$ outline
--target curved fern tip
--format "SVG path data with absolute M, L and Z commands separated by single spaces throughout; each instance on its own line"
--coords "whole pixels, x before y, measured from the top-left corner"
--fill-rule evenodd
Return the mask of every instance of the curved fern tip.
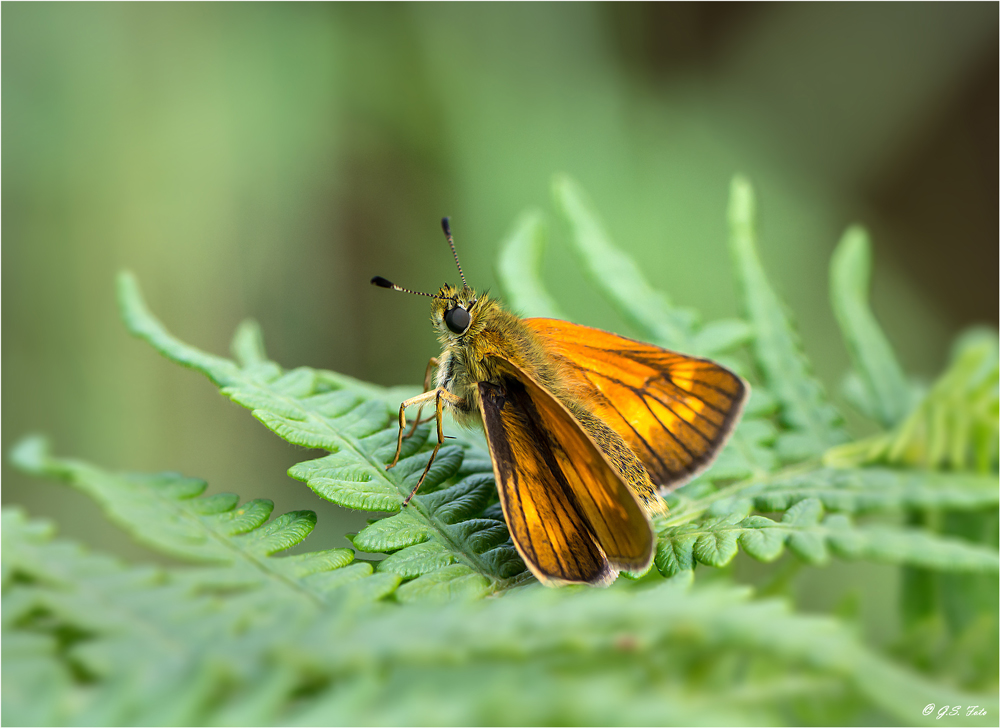
M 116 284 L 117 299 L 120 315 L 128 330 L 133 334 L 137 334 L 141 328 L 139 324 L 141 320 L 150 316 L 136 276 L 130 270 L 121 270 L 118 274 Z
M 589 206 L 589 201 L 581 186 L 574 177 L 566 173 L 557 173 L 552 176 L 551 187 L 552 197 L 560 207 L 564 207 L 567 200 L 577 200 L 582 201 Z
M 870 246 L 870 236 L 866 227 L 858 223 L 848 226 L 842 237 L 842 244 L 849 241 L 853 245 L 862 245 L 868 247 Z
M 46 463 L 51 457 L 50 442 L 46 437 L 38 434 L 33 434 L 25 437 L 16 444 L 9 452 L 8 461 L 15 467 L 27 473 L 38 475 L 46 472 Z
M 731 225 L 752 225 L 755 217 L 755 196 L 753 187 L 749 179 L 741 175 L 736 175 L 731 179 L 728 216 Z
M 137 279 L 134 273 L 127 269 L 122 269 L 117 273 L 116 283 L 119 300 L 128 299 L 141 296 Z
M 552 175 L 551 180 L 551 186 L 554 191 L 560 187 L 573 184 L 573 180 L 567 173 L 561 172 L 557 172 Z
M 256 319 L 248 318 L 240 323 L 236 330 L 231 345 L 231 352 L 239 364 L 244 368 L 267 361 L 266 351 L 264 345 L 262 329 Z
M 860 272 L 858 277 L 866 280 L 870 273 L 871 263 L 871 243 L 866 228 L 856 224 L 848 227 L 843 234 L 832 255 L 831 274 L 851 275 L 852 268 Z
M 997 358 L 996 351 L 998 347 L 998 336 L 996 330 L 984 325 L 974 325 L 960 332 L 952 344 L 949 357 L 951 361 L 956 361 L 967 352 L 974 350 L 980 357 L 985 356 L 993 349 L 993 359 Z

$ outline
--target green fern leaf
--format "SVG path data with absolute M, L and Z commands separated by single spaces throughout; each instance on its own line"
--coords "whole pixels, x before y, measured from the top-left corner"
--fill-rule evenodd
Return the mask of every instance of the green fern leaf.
M 824 676 L 864 697 L 868 704 L 901 718 L 935 699 L 967 705 L 977 703 L 991 709 L 997 704 L 994 697 L 964 694 L 931 683 L 865 649 L 849 629 L 828 618 L 792 614 L 782 601 L 751 601 L 748 589 L 730 587 L 685 588 L 674 581 L 639 590 L 531 590 L 475 605 L 446 605 L 433 609 L 412 608 L 378 616 L 367 633 L 356 632 L 345 654 L 365 656 L 352 662 L 355 670 L 393 664 L 400 682 L 364 682 L 376 692 L 362 708 L 352 707 L 342 686 L 331 688 L 309 714 L 316 717 L 336 706 L 348 709 L 348 715 L 376 722 L 392 722 L 393 711 L 368 712 L 369 707 L 393 703 L 385 698 L 417 680 L 408 721 L 442 721 L 436 707 L 442 700 L 455 707 L 454 722 L 480 722 L 485 704 L 496 722 L 540 723 L 540 717 L 564 723 L 609 722 L 629 725 L 662 714 L 663 685 L 681 686 L 689 702 L 681 714 L 702 704 L 712 717 L 712 703 L 743 706 L 749 694 L 728 687 L 721 666 L 748 652 L 767 656 L 791 675 Z M 779 718 L 771 710 L 792 710 L 798 698 L 829 693 L 830 682 L 806 680 L 790 695 L 778 687 L 789 683 L 763 681 L 751 685 L 756 705 L 773 722 Z M 482 663 L 509 659 L 514 653 L 527 659 L 498 673 L 480 672 Z M 613 717 L 586 695 L 597 692 L 604 702 L 620 688 L 628 700 L 612 702 Z M 624 670 L 628 679 L 619 684 L 623 664 L 642 665 L 655 654 L 659 670 Z M 552 713 L 553 684 L 572 697 Z M 449 672 L 440 663 L 455 659 L 454 645 L 462 646 L 460 668 Z M 327 671 L 344 659 L 343 653 L 329 653 L 322 659 Z M 573 671 L 558 669 L 568 651 L 572 656 Z M 518 696 L 516 713 L 506 707 L 512 689 Z M 761 678 L 737 671 L 739 684 Z M 908 722 L 935 722 L 916 714 Z M 514 683 L 514 676 L 526 672 L 526 679 Z M 463 695 L 457 703 L 446 697 Z M 845 699 L 835 690 L 833 700 Z M 407 659 L 419 655 L 419 663 Z
M 58 725 L 69 711 L 74 690 L 72 672 L 58 660 L 59 643 L 55 636 L 10 630 L 5 627 L 2 633 L 2 663 L 6 666 L 16 665 L 16 672 L 8 667 L 4 669 L 2 692 L 4 723 L 8 725 Z
M 591 204 L 577 183 L 566 175 L 555 176 L 552 186 L 554 199 L 557 207 L 570 227 L 572 244 L 593 283 L 602 291 L 626 320 L 638 330 L 645 339 L 666 347 L 690 352 L 692 334 L 696 318 L 692 311 L 675 308 L 665 294 L 653 288 L 635 262 L 611 243 Z
M 738 550 L 736 534 L 726 527 L 732 523 L 734 516 L 729 516 L 711 521 L 705 524 L 692 544 L 692 551 L 695 558 L 700 562 L 710 566 L 722 567 L 728 564 L 735 556 Z M 740 520 L 736 515 L 735 520 Z
M 854 400 L 861 403 L 862 411 L 886 427 L 892 427 L 904 418 L 913 406 L 914 394 L 902 371 L 891 346 L 883 333 L 869 307 L 868 296 L 871 268 L 871 253 L 867 232 L 859 227 L 852 227 L 846 231 L 833 255 L 830 273 L 830 291 L 831 303 L 842 333 L 860 388 L 860 397 Z
M 427 426 L 418 429 L 414 436 L 404 440 L 399 462 L 391 471 L 385 467 L 395 451 L 397 429 L 384 393 L 329 372 L 300 368 L 286 372 L 266 359 L 259 331 L 253 324 L 240 327 L 232 346 L 245 366 L 204 354 L 176 340 L 148 313 L 133 277 L 124 273 L 119 282 L 119 302 L 131 331 L 146 340 L 167 357 L 201 371 L 222 387 L 222 393 L 252 411 L 254 417 L 285 440 L 305 447 L 326 449 L 331 454 L 290 467 L 288 475 L 304 482 L 321 497 L 349 508 L 395 513 L 420 478 L 430 457 Z M 511 550 L 481 550 L 482 527 L 458 528 L 463 521 L 475 521 L 496 493 L 489 456 L 467 444 L 442 446 L 426 476 L 420 492 L 410 503 L 407 519 L 389 520 L 356 535 L 357 548 L 373 550 L 381 542 L 388 550 L 412 548 L 426 541 L 436 544 L 425 549 L 444 547 L 450 557 L 437 561 L 447 574 L 449 565 L 459 562 L 485 578 L 492 592 L 531 578 Z M 427 576 L 428 561 L 421 566 L 403 569 L 408 578 L 419 573 Z M 406 593 L 416 595 L 431 591 L 415 587 Z M 391 532 L 398 525 L 403 532 Z
M 928 531 L 920 529 L 905 529 L 883 525 L 873 525 L 858 529 L 853 528 L 845 515 L 830 515 L 824 522 L 827 540 L 831 548 L 841 557 L 851 559 L 863 559 L 888 563 L 896 563 L 953 572 L 972 572 L 995 573 L 998 569 L 998 557 L 995 550 L 955 538 L 939 537 Z
M 803 561 L 812 565 L 825 565 L 829 560 L 829 553 L 823 535 L 816 530 L 823 513 L 822 503 L 813 497 L 799 501 L 783 515 L 782 524 L 790 527 L 787 542 L 788 548 Z
M 728 444 L 701 478 L 712 482 L 722 480 L 740 480 L 764 475 L 775 470 L 779 465 L 773 446 L 778 433 L 773 424 L 767 419 L 747 413 L 737 426 Z
M 840 416 L 828 401 L 821 385 L 812 375 L 800 347 L 797 334 L 784 305 L 768 282 L 756 249 L 755 206 L 752 188 L 744 179 L 737 177 L 732 181 L 729 215 L 731 233 L 730 246 L 747 316 L 756 331 L 753 350 L 767 385 L 780 402 L 782 421 L 793 431 L 784 435 L 778 443 L 779 455 L 786 461 L 795 461 L 818 455 L 824 450 L 845 440 Z
M 352 543 L 359 551 L 370 552 L 390 552 L 426 541 L 430 536 L 431 529 L 427 523 L 414 514 L 413 510 L 406 510 L 392 516 L 374 521 L 352 539 Z
M 848 467 L 869 463 L 882 463 L 929 468 L 949 468 L 957 470 L 973 470 L 983 473 L 996 471 L 998 460 L 998 413 L 1000 409 L 1000 371 L 997 339 L 994 332 L 973 329 L 958 339 L 949 367 L 909 415 L 890 432 L 833 448 L 824 455 L 825 464 Z
M 565 319 L 558 304 L 554 301 L 541 280 L 541 260 L 547 235 L 544 219 L 540 212 L 530 211 L 521 215 L 515 223 L 512 231 L 502 244 L 497 266 L 498 275 L 511 310 L 519 312 L 522 316 L 532 316 Z
M 723 353 L 732 351 L 751 342 L 754 336 L 752 327 L 745 321 L 738 319 L 722 319 L 707 323 L 699 330 L 694 335 L 691 346 L 691 352 L 703 356 L 716 356 Z
M 669 578 L 683 572 L 693 570 L 695 565 L 694 551 L 693 547 L 698 538 L 698 534 L 688 532 L 694 529 L 679 529 L 668 534 L 660 533 L 654 563 L 659 572 L 664 576 Z
M 432 540 L 426 542 L 407 547 L 388 555 L 379 565 L 379 570 L 396 573 L 405 578 L 411 578 L 423 575 L 443 568 L 456 562 L 456 558 L 440 541 Z
M 405 583 L 397 592 L 401 601 L 449 600 L 431 607 L 324 612 L 278 601 L 270 590 L 260 591 L 267 607 L 233 631 L 223 602 L 171 586 L 172 574 L 126 568 L 50 539 L 46 529 L 11 528 L 4 513 L 4 571 L 19 577 L 9 583 L 57 609 L 57 618 L 33 626 L 45 630 L 87 630 L 88 639 L 51 660 L 61 667 L 74 659 L 97 677 L 76 691 L 74 700 L 54 700 L 56 723 L 219 723 L 224 716 L 244 715 L 245 700 L 261 711 L 253 722 L 284 724 L 340 706 L 339 717 L 355 715 L 377 723 L 405 685 L 417 686 L 408 714 L 410 722 L 432 722 L 441 703 L 455 707 L 454 722 L 473 723 L 488 711 L 500 722 L 540 723 L 547 716 L 576 724 L 606 713 L 586 695 L 617 695 L 620 688 L 630 700 L 613 702 L 617 723 L 631 723 L 654 717 L 665 684 L 688 699 L 677 715 L 691 715 L 718 702 L 758 711 L 772 723 L 804 697 L 814 700 L 828 694 L 831 681 L 899 720 L 933 699 L 995 708 L 995 698 L 966 694 L 930 683 L 866 650 L 850 630 L 827 618 L 795 615 L 782 602 L 750 600 L 747 588 L 687 586 L 678 578 L 644 590 L 529 590 L 504 599 L 461 603 L 484 594 L 489 582 L 459 563 Z M 750 654 L 769 659 L 778 671 L 729 684 L 723 667 Z M 4 691 L 22 691 L 30 674 L 16 657 L 4 663 Z M 623 656 L 633 665 L 670 665 L 668 674 L 642 669 L 627 681 L 620 667 Z M 511 674 L 521 675 L 516 712 L 507 710 Z M 554 687 L 572 697 L 554 713 L 548 712 Z M 791 695 L 785 676 L 800 679 Z M 30 660 L 45 652 L 40 644 L 32 649 Z M 341 574 L 368 565 L 358 564 L 337 571 Z M 462 700 L 450 701 L 458 685 Z M 573 671 L 558 668 L 571 660 Z M 221 597 L 232 603 L 243 597 Z
M 463 564 L 452 563 L 441 568 L 425 573 L 418 578 L 402 584 L 395 594 L 401 602 L 431 601 L 443 602 L 475 600 L 488 594 L 491 590 L 491 584 L 489 580 Z
M 600 221 L 594 207 L 578 184 L 567 175 L 556 175 L 552 183 L 554 202 L 571 229 L 571 245 L 592 281 L 631 325 L 639 331 L 644 339 L 665 347 L 700 356 L 714 356 L 735 349 L 751 340 L 754 334 L 747 322 L 736 319 L 719 320 L 701 326 L 694 310 L 675 307 L 666 294 L 654 288 L 633 259 L 613 244 Z
M 784 511 L 805 498 L 817 498 L 827 510 L 854 513 L 941 509 L 956 510 L 975 510 L 998 505 L 998 497 L 995 478 L 966 474 L 943 474 L 872 467 L 860 469 L 821 468 L 805 472 L 786 472 L 738 485 L 741 497 L 752 498 L 757 509 L 763 511 Z
M 783 553 L 785 542 L 785 533 L 770 519 L 758 515 L 745 518 L 740 524 L 744 530 L 739 534 L 739 542 L 748 555 L 759 561 L 768 562 L 775 560 Z
M 335 549 L 282 558 L 266 558 L 301 543 L 315 527 L 316 515 L 310 511 L 290 512 L 268 522 L 274 505 L 268 500 L 253 500 L 238 508 L 238 497 L 228 493 L 199 498 L 208 485 L 203 481 L 174 474 L 142 475 L 115 475 L 78 461 L 51 457 L 45 440 L 36 437 L 24 440 L 11 452 L 12 463 L 34 475 L 58 477 L 91 496 L 102 506 L 109 517 L 141 542 L 166 553 L 196 562 L 207 562 L 228 566 L 226 579 L 233 584 L 269 584 L 297 590 L 314 598 L 322 598 L 303 578 L 320 572 L 338 569 L 350 564 L 354 556 L 350 549 Z
M 808 498 L 799 501 L 786 511 L 780 522 L 758 515 L 742 515 L 748 502 L 732 503 L 733 514 L 661 530 L 655 564 L 664 576 L 673 576 L 682 571 L 693 569 L 696 561 L 710 566 L 723 567 L 736 556 L 738 543 L 752 558 L 767 562 L 779 558 L 786 547 L 801 560 L 812 565 L 824 565 L 829 561 L 831 553 L 845 559 L 864 560 L 957 572 L 995 573 L 1000 567 L 997 550 L 964 541 L 936 536 L 928 531 L 883 525 L 855 526 L 845 514 L 835 514 L 823 519 L 824 509 L 818 498 Z

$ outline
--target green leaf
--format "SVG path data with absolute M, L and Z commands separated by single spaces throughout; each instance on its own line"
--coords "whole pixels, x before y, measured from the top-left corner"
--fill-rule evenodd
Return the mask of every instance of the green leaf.
M 725 526 L 731 525 L 734 519 L 730 517 L 704 523 L 703 530 L 692 544 L 692 551 L 697 560 L 710 566 L 721 567 L 727 565 L 735 556 L 738 550 L 736 535 Z M 742 520 L 737 516 L 736 521 Z
M 696 333 L 693 340 L 692 351 L 704 356 L 712 356 L 731 351 L 752 341 L 754 335 L 753 330 L 747 322 L 739 319 L 723 319 L 708 323 Z
M 398 599 L 403 602 L 430 601 L 441 602 L 474 600 L 485 596 L 490 590 L 490 581 L 463 564 L 451 564 L 424 574 L 417 578 L 400 586 L 396 593 Z
M 89 495 L 100 504 L 110 518 L 142 543 L 168 554 L 193 561 L 229 567 L 226 578 L 231 585 L 263 585 L 292 590 L 315 599 L 323 598 L 303 580 L 307 575 L 342 568 L 354 559 L 350 549 L 336 549 L 283 558 L 268 558 L 302 542 L 316 526 L 316 515 L 310 511 L 293 511 L 268 522 L 274 505 L 268 500 L 255 500 L 238 507 L 238 498 L 230 493 L 199 497 L 208 485 L 203 481 L 169 473 L 152 475 L 112 474 L 79 461 L 52 457 L 44 440 L 35 436 L 23 441 L 12 451 L 11 460 L 16 466 L 34 475 L 56 477 Z
M 654 564 L 664 577 L 671 577 L 681 572 L 693 570 L 695 562 L 693 547 L 698 538 L 698 533 L 691 533 L 681 529 L 672 532 L 659 534 Z
M 768 419 L 744 415 L 726 446 L 706 472 L 699 477 L 709 481 L 744 479 L 763 475 L 776 469 L 779 464 L 773 447 L 777 433 L 775 428 Z
M 804 499 L 816 498 L 826 510 L 852 513 L 898 512 L 910 509 L 931 510 L 935 509 L 974 510 L 998 505 L 996 478 L 966 474 L 943 474 L 872 467 L 848 469 L 820 468 L 803 472 L 784 472 L 742 484 L 738 489 L 741 497 L 753 498 L 756 509 L 763 511 L 785 511 Z
M 859 227 L 851 227 L 845 233 L 833 255 L 830 274 L 830 291 L 831 303 L 862 391 L 866 414 L 870 414 L 885 427 L 892 427 L 902 420 L 913 406 L 913 394 L 893 351 L 870 309 L 868 298 L 871 270 L 871 258 L 870 245 L 867 232 Z
M 132 334 L 149 342 L 171 360 L 183 366 L 195 369 L 204 374 L 217 385 L 225 386 L 239 377 L 239 368 L 231 361 L 202 352 L 181 342 L 167 332 L 163 326 L 149 311 L 139 290 L 138 284 L 133 274 L 124 271 L 119 274 L 117 291 L 119 308 L 125 325 Z
M 2 689 L 4 723 L 8 725 L 58 725 L 72 709 L 74 687 L 72 671 L 58 658 L 59 644 L 54 636 L 4 629 L 2 636 L 2 663 L 16 669 L 5 668 Z
M 547 231 L 542 214 L 536 211 L 529 211 L 521 215 L 515 223 L 514 228 L 502 244 L 498 264 L 498 274 L 509 308 L 521 315 L 565 319 L 559 306 L 550 296 L 541 279 L 541 262 L 547 236 Z
M 640 332 L 643 338 L 665 347 L 691 351 L 691 336 L 696 317 L 689 311 L 675 308 L 665 294 L 653 288 L 637 264 L 628 256 L 612 244 L 590 202 L 575 181 L 563 174 L 553 179 L 553 195 L 557 207 L 570 227 L 572 247 L 579 256 L 585 271 L 593 282 L 609 299 L 626 320 Z
M 938 469 L 973 470 L 983 473 L 996 471 L 998 459 L 998 413 L 1000 409 L 1000 370 L 997 339 L 994 332 L 973 329 L 959 338 L 949 367 L 906 419 L 890 432 L 834 448 L 824 455 L 824 463 L 844 467 L 870 463 L 885 463 Z
M 833 515 L 825 520 L 826 537 L 828 544 L 838 556 L 848 559 L 863 559 L 887 563 L 894 563 L 952 572 L 972 572 L 995 573 L 998 569 L 998 556 L 995 550 L 955 538 L 941 537 L 922 529 L 906 529 L 885 525 L 873 525 L 855 529 L 845 515 Z
M 248 367 L 204 354 L 174 339 L 147 311 L 134 279 L 124 273 L 119 285 L 123 316 L 131 329 L 167 357 L 197 369 L 224 386 L 221 393 L 252 411 L 254 417 L 282 438 L 299 446 L 326 449 L 330 454 L 291 466 L 288 475 L 304 482 L 321 497 L 351 509 L 397 513 L 405 497 L 413 490 L 431 457 L 427 426 L 418 428 L 414 436 L 404 439 L 399 461 L 390 471 L 385 468 L 395 453 L 398 426 L 386 403 L 386 392 L 339 375 L 303 367 L 287 371 L 266 360 L 259 330 L 249 323 L 239 328 L 233 347 Z M 518 558 L 509 551 L 482 551 L 483 537 L 478 523 L 466 529 L 458 528 L 463 521 L 475 522 L 496 492 L 489 457 L 470 444 L 442 446 L 410 507 L 411 517 L 388 521 L 375 530 L 358 533 L 359 548 L 374 549 L 377 542 L 389 549 L 405 548 L 430 539 L 448 550 L 451 562 L 459 562 L 486 578 L 490 591 L 503 589 L 531 578 Z M 466 463 L 466 452 L 473 453 Z
M 794 554 L 807 563 L 815 565 L 822 565 L 828 562 L 829 555 L 823 534 L 818 531 L 817 527 L 824 511 L 822 505 L 818 499 L 810 498 L 798 502 L 786 512 L 781 523 L 790 527 L 790 531 L 786 542 L 788 547 Z
M 955 572 L 996 573 L 1000 567 L 1000 559 L 995 549 L 955 539 L 937 536 L 929 531 L 884 525 L 857 526 L 845 514 L 835 514 L 823 519 L 823 506 L 817 498 L 800 500 L 788 510 L 780 522 L 758 515 L 741 516 L 742 509 L 736 506 L 732 515 L 660 529 L 655 565 L 664 576 L 673 576 L 680 572 L 693 569 L 695 562 L 717 567 L 726 566 L 736 556 L 738 543 L 752 558 L 767 562 L 779 558 L 786 547 L 801 560 L 811 565 L 823 565 L 829 561 L 830 553 L 847 560 L 864 560 Z
M 405 510 L 396 515 L 378 520 L 372 523 L 354 537 L 353 544 L 358 550 L 368 552 L 390 552 L 426 541 L 430 534 L 430 527 L 425 521 L 416 516 L 412 510 Z
M 404 578 L 411 578 L 423 575 L 443 568 L 456 562 L 455 556 L 449 551 L 445 545 L 435 539 L 425 542 L 410 546 L 387 556 L 379 565 L 379 570 L 383 572 L 390 572 L 398 574 Z
M 824 450 L 845 440 L 840 416 L 828 401 L 821 385 L 812 375 L 799 343 L 798 336 L 785 307 L 769 283 L 758 256 L 756 241 L 754 196 L 750 183 L 739 176 L 732 181 L 729 211 L 730 247 L 747 317 L 755 330 L 753 350 L 766 384 L 781 404 L 781 420 L 797 436 L 782 449 L 779 442 L 779 452 L 786 461 L 795 461 L 818 455 Z
M 739 542 L 748 555 L 759 561 L 768 562 L 775 560 L 783 553 L 787 534 L 780 526 L 770 519 L 760 516 L 748 516 L 740 524 L 744 530 L 739 534 Z

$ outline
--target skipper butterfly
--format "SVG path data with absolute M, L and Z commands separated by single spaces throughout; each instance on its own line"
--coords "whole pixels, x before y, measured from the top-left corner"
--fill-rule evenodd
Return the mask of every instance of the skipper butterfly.
M 709 466 L 735 426 L 750 389 L 735 373 L 711 361 L 678 353 L 585 326 L 544 318 L 522 319 L 502 308 L 499 302 L 468 287 L 457 256 L 447 217 L 441 221 L 463 284 L 461 290 L 446 284 L 435 294 L 412 291 L 375 276 L 371 284 L 432 298 L 431 319 L 444 351 L 430 360 L 425 374 L 424 393 L 400 403 L 396 457 L 386 468 L 396 465 L 406 431 L 406 408 L 433 404 L 436 414 L 422 421 L 419 412 L 413 425 L 435 419 L 438 440 L 423 474 L 403 505 L 416 494 L 443 442 L 442 415 L 446 406 L 461 425 L 483 427 L 493 463 L 499 498 L 512 541 L 532 573 L 546 586 L 574 583 L 609 585 L 621 571 L 642 572 L 650 566 L 657 542 L 650 518 L 667 510 L 660 493 L 678 486 Z

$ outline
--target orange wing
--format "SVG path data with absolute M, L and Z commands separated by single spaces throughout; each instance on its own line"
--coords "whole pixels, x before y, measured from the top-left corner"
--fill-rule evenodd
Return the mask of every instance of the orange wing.
M 643 571 L 652 561 L 655 539 L 650 522 L 631 491 L 591 439 L 561 403 L 520 370 L 505 360 L 497 360 L 502 370 L 510 373 L 498 384 L 478 382 L 481 411 L 494 466 L 500 500 L 513 542 L 529 567 L 542 583 L 584 582 L 599 585 L 611 584 L 620 570 Z
M 562 368 L 563 373 L 573 384 L 577 394 L 593 408 L 594 413 L 621 436 L 646 467 L 653 482 L 663 488 L 678 486 L 708 466 L 720 450 L 737 422 L 750 388 L 740 377 L 714 362 L 669 351 L 599 330 L 558 320 L 536 318 L 524 320 L 525 324 L 538 335 Z

